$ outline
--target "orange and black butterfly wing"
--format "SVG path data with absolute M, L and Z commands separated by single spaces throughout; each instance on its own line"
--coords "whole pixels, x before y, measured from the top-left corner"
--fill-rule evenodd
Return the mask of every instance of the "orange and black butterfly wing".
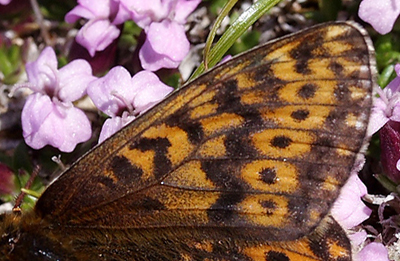
M 314 245 L 338 241 L 337 246 L 350 253 L 347 237 L 334 221 L 323 221 L 350 173 L 364 143 L 371 104 L 371 96 L 374 74 L 374 60 L 369 39 L 357 26 L 347 23 L 332 23 L 315 27 L 265 45 L 235 58 L 207 73 L 171 95 L 165 100 L 79 160 L 45 191 L 35 207 L 35 214 L 52 224 L 52 229 L 64 231 L 63 242 L 71 245 L 75 256 L 89 259 L 95 256 L 110 260 L 268 260 L 263 253 L 275 248 L 283 255 L 313 255 L 316 260 L 330 260 L 323 257 L 334 253 L 323 247 L 313 249 Z M 76 239 L 83 229 L 88 236 Z M 329 234 L 332 229 L 338 233 Z

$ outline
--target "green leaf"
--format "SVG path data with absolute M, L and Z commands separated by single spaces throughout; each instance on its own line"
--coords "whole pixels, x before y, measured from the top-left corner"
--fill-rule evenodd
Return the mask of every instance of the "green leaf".
M 236 19 L 223 35 L 220 39 L 211 50 L 208 56 L 208 67 L 211 67 L 218 63 L 225 54 L 231 47 L 239 37 L 265 13 L 278 3 L 281 1 L 279 0 L 259 0 L 250 7 Z M 190 78 L 190 80 L 195 78 L 204 72 L 205 70 L 204 62 L 200 64 L 200 65 Z

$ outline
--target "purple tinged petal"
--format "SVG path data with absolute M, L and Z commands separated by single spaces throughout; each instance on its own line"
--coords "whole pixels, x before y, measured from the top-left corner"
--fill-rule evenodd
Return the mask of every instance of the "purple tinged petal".
M 90 11 L 92 10 L 89 10 L 85 7 L 79 5 L 75 7 L 65 15 L 65 21 L 68 23 L 73 23 L 80 19 L 82 17 L 87 19 L 91 19 L 96 17 L 97 16 Z
M 370 260 L 377 261 L 390 261 L 389 259 L 387 250 L 385 246 L 381 243 L 376 242 L 372 242 L 364 247 L 356 256 L 355 260 L 358 261 Z
M 392 29 L 395 22 L 400 13 L 400 0 L 378 0 L 380 1 L 372 0 L 363 0 L 360 5 L 359 10 L 359 17 L 363 20 L 371 24 L 375 30 L 381 34 L 385 34 L 389 33 Z
M 201 1 L 202 0 L 177 0 L 176 6 L 175 9 L 175 15 L 174 20 L 179 23 L 181 24 L 185 24 L 186 23 L 186 19 L 189 15 L 189 14 L 193 12 Z
M 159 79 L 154 73 L 146 71 L 141 71 L 133 76 L 132 80 L 135 89 L 138 89 L 137 94 L 134 99 L 134 103 L 135 111 L 142 113 L 150 108 L 155 104 L 162 100 L 166 95 L 173 91 L 173 88 L 163 83 Z
M 347 182 L 343 188 L 331 211 L 332 215 L 335 219 L 343 228 L 348 229 L 352 228 L 367 219 L 370 215 L 372 211 L 362 202 L 361 197 L 365 195 L 367 191 L 366 187 L 358 177 L 356 174 L 352 174 Z
M 386 176 L 390 178 L 394 183 L 400 184 L 400 172 L 397 167 L 397 163 L 400 158 L 400 123 L 392 121 L 389 121 L 379 132 L 380 139 L 381 153 L 381 163 Z
M 45 120 L 51 112 L 53 108 L 51 100 L 49 96 L 43 95 L 39 93 L 35 93 L 27 97 L 21 116 L 23 135 L 28 145 L 35 143 L 37 147 L 42 147 L 46 144 L 38 144 L 34 142 L 35 137 L 33 135 L 40 129 L 41 125 Z
M 103 77 L 93 81 L 89 85 L 87 91 L 88 94 L 96 106 L 98 108 L 103 112 L 108 115 L 113 117 L 118 115 L 121 111 L 125 109 L 127 105 L 119 98 L 122 97 L 131 104 L 133 102 L 133 98 L 136 93 L 132 88 L 132 79 L 129 72 L 121 66 L 118 66 L 113 68 Z M 118 96 L 114 95 L 117 94 Z
M 112 22 L 112 24 L 116 25 L 124 23 L 124 22 L 129 20 L 133 20 L 133 15 L 134 15 L 122 2 L 124 1 L 118 1 L 118 8 L 114 18 Z
M 378 132 L 389 120 L 388 116 L 386 114 L 386 104 L 383 100 L 379 98 L 375 98 L 374 101 L 374 105 L 372 108 L 370 119 L 367 132 L 367 136 L 371 137 L 374 133 Z
M 135 117 L 133 116 L 124 115 L 123 117 L 115 117 L 107 119 L 104 123 L 101 130 L 99 138 L 99 143 L 101 143 L 106 139 L 111 136 L 122 128 L 135 119 Z
M 400 77 L 398 76 L 392 80 L 385 88 L 386 92 L 388 92 L 387 95 L 391 97 L 391 96 L 397 92 L 399 92 L 400 84 Z
M 161 68 L 177 68 L 180 63 L 189 52 L 190 44 L 185 35 L 184 27 L 177 23 L 168 20 L 164 20 L 160 23 L 152 23 L 146 32 L 148 34 L 144 44 L 139 52 L 139 56 L 143 68 L 150 71 L 155 71 Z M 169 36 L 174 35 L 174 38 Z
M 399 103 L 397 104 L 396 104 L 394 108 L 392 110 L 392 116 L 390 118 L 391 121 L 400 122 L 400 103 Z
M 0 4 L 3 5 L 7 5 L 12 1 L 10 0 L 0 0 Z
M 378 99 L 375 96 L 373 102 L 374 102 L 370 118 L 370 122 L 367 133 L 368 136 L 371 136 L 385 125 L 389 120 L 393 121 L 400 122 L 400 64 L 396 64 L 395 69 L 398 76 L 390 82 L 383 90 L 378 88 L 377 91 L 379 95 Z
M 90 123 L 85 114 L 80 110 L 72 106 L 72 103 L 53 103 L 48 96 L 42 95 L 40 93 L 36 93 L 29 96 L 23 109 L 21 117 L 22 121 L 23 135 L 26 142 L 29 146 L 35 149 L 40 149 L 47 145 L 50 145 L 57 148 L 65 152 L 71 152 L 78 143 L 86 141 L 91 137 L 91 130 Z
M 359 231 L 354 233 L 349 233 L 349 235 L 348 235 L 352 245 L 357 247 L 363 245 L 366 239 L 367 239 L 368 235 L 366 231 L 362 229 L 362 230 Z
M 224 56 L 219 62 L 218 65 L 222 64 L 232 59 L 232 55 L 228 55 Z
M 94 19 L 87 22 L 79 31 L 76 37 L 76 41 L 87 49 L 90 55 L 93 57 L 96 51 L 102 51 L 116 39 L 120 35 L 120 30 L 107 19 Z
M 65 17 L 65 21 L 69 23 L 73 23 L 75 22 L 82 17 L 87 19 L 102 18 L 106 19 L 109 17 L 110 13 L 110 0 L 97 0 L 94 5 L 94 2 L 90 0 L 80 0 L 79 2 L 78 0 L 78 5 L 68 12 Z
M 146 28 L 148 26 L 153 22 L 158 22 L 166 18 L 171 11 L 171 8 L 169 8 L 171 2 L 177 0 L 166 0 L 162 1 L 158 0 L 148 0 L 144 1 L 130 0 L 120 0 L 120 3 L 128 10 L 132 13 L 132 18 L 138 26 L 142 28 Z
M 86 90 L 89 83 L 97 78 L 92 75 L 92 71 L 91 67 L 87 61 L 81 59 L 70 62 L 59 70 L 59 75 L 60 89 L 58 93 L 58 97 L 63 101 L 75 101 L 81 98 L 86 94 Z
M 51 95 L 55 92 L 58 85 L 57 73 L 57 69 L 58 63 L 56 55 L 54 51 L 51 47 L 46 47 L 41 53 L 36 61 L 32 62 L 26 64 L 26 71 L 29 82 L 33 85 L 29 88 L 36 92 L 46 93 Z
M 176 61 L 181 61 L 187 54 L 189 50 L 190 45 L 186 37 L 185 31 L 183 26 L 173 21 L 165 20 L 160 23 L 152 23 L 147 32 L 146 30 L 147 37 L 151 43 L 152 48 L 155 52 L 163 54 L 167 54 L 167 52 L 174 52 L 170 55 L 170 59 Z M 172 35 L 175 37 L 167 37 Z

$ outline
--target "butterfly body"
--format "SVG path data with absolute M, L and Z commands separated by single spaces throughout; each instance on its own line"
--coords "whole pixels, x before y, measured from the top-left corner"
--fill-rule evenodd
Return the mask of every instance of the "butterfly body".
M 38 201 L 32 213 L 18 217 L 11 214 L 4 218 L 0 248 L 4 256 L 2 260 L 23 260 L 27 256 L 40 256 L 44 260 L 125 260 L 351 260 L 351 247 L 346 234 L 328 213 L 359 157 L 365 138 L 371 104 L 371 94 L 374 81 L 374 60 L 370 41 L 364 32 L 352 23 L 329 23 L 266 44 L 231 60 L 216 68 L 172 94 L 164 101 L 80 159 L 45 191 Z

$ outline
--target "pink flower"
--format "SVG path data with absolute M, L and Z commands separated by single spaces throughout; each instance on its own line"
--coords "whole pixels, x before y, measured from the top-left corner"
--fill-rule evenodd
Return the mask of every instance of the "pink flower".
M 117 27 L 116 24 L 111 21 L 116 14 L 118 10 L 119 3 L 115 0 L 99 0 L 95 2 L 87 0 L 78 0 L 79 5 L 66 14 L 65 19 L 67 23 L 74 23 L 81 17 L 85 18 L 89 20 L 79 31 L 77 36 L 76 41 L 87 49 L 91 56 L 94 56 L 96 51 L 102 51 L 120 35 L 120 31 Z
M 349 179 L 345 185 L 342 189 L 339 197 L 336 201 L 331 211 L 332 215 L 339 223 L 343 228 L 348 229 L 352 228 L 356 226 L 365 220 L 369 217 L 372 211 L 363 203 L 361 199 L 367 192 L 366 186 L 361 181 L 356 174 L 352 174 Z
M 373 107 L 371 113 L 370 124 L 368 130 L 368 135 L 371 136 L 386 124 L 390 120 L 397 122 L 400 122 L 400 64 L 395 64 L 395 70 L 398 76 L 393 80 L 383 89 L 377 88 L 378 93 L 380 97 L 374 99 Z
M 81 110 L 74 107 L 72 102 L 80 98 L 86 94 L 86 85 L 96 77 L 92 77 L 90 65 L 85 60 L 75 60 L 58 70 L 57 67 L 57 58 L 52 48 L 46 47 L 42 52 L 36 61 L 26 64 L 26 70 L 29 81 L 28 85 L 23 86 L 31 89 L 34 93 L 28 96 L 21 115 L 23 134 L 25 140 L 28 145 L 35 149 L 39 149 L 47 145 L 51 145 L 65 152 L 71 152 L 75 148 L 76 144 L 88 140 L 91 136 L 91 128 L 90 123 L 86 116 Z
M 371 24 L 375 30 L 381 34 L 385 34 L 389 33 L 392 29 L 395 22 L 400 13 L 400 0 L 378 0 L 380 1 L 372 0 L 363 0 L 360 5 L 358 14 L 361 19 Z
M 7 5 L 12 1 L 10 0 L 0 0 L 0 4 L 3 5 Z
M 155 71 L 161 68 L 177 68 L 180 63 L 189 51 L 190 44 L 186 37 L 184 26 L 187 17 L 197 6 L 202 0 L 154 0 L 148 1 L 120 0 L 122 6 L 131 12 L 132 18 L 137 24 L 145 30 L 147 37 L 145 42 L 139 53 L 142 66 L 145 70 Z
M 77 6 L 66 15 L 65 20 L 70 23 L 77 21 L 81 17 L 85 18 L 89 20 L 80 30 L 75 40 L 87 49 L 92 57 L 96 51 L 103 51 L 109 44 L 119 36 L 120 31 L 116 25 L 123 23 L 128 20 L 133 20 L 146 31 L 147 38 L 139 54 L 143 68 L 151 71 L 155 71 L 161 68 L 177 68 L 180 63 L 189 51 L 190 44 L 186 37 L 184 26 L 187 17 L 197 6 L 202 0 L 151 0 L 147 1 L 127 0 L 101 0 L 96 2 L 96 4 L 88 0 L 79 0 Z
M 390 82 L 384 89 L 376 88 L 379 95 L 379 98 L 374 98 L 374 102 L 372 110 L 367 134 L 370 136 L 380 130 L 381 150 L 381 156 L 382 165 L 385 171 L 385 173 L 393 182 L 400 182 L 400 155 L 399 151 L 400 147 L 400 74 L 400 64 L 395 64 L 395 70 L 398 76 Z
M 362 182 L 355 173 L 353 173 L 341 191 L 339 196 L 331 210 L 331 213 L 334 218 L 345 230 L 349 230 L 360 224 L 370 216 L 372 212 L 362 201 L 361 199 L 367 192 L 366 186 Z M 355 260 L 370 260 L 389 261 L 387 249 L 380 243 L 373 242 L 365 246 L 360 252 L 355 255 Z M 363 245 L 367 235 L 364 230 L 350 235 L 351 242 L 355 249 Z
M 390 261 L 388 256 L 388 252 L 385 246 L 381 243 L 376 242 L 372 242 L 365 246 L 356 256 L 355 260 L 358 261 L 370 260 L 377 261 Z
M 104 123 L 100 136 L 99 142 L 101 142 L 134 119 L 137 115 L 142 113 L 150 108 L 161 100 L 174 89 L 162 83 L 154 73 L 146 71 L 142 71 L 131 77 L 128 71 L 120 65 L 111 69 L 105 76 L 90 83 L 87 92 L 90 97 L 98 108 L 106 114 L 112 117 Z
M 143 68 L 151 71 L 155 71 L 161 68 L 177 68 L 182 60 L 183 60 L 189 51 L 190 44 L 186 37 L 185 31 L 183 25 L 166 20 L 159 23 L 152 23 L 148 28 L 147 37 L 142 47 L 139 52 L 139 56 Z M 169 36 L 174 35 L 174 38 Z

